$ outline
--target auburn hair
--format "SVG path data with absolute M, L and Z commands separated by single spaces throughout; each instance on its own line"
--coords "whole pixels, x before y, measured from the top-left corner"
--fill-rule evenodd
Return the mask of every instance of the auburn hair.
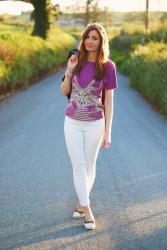
M 98 52 L 96 60 L 96 72 L 94 78 L 97 80 L 101 80 L 104 78 L 105 72 L 105 64 L 110 55 L 109 50 L 109 43 L 107 34 L 104 28 L 98 23 L 91 23 L 93 24 L 88 24 L 81 36 L 81 38 L 79 48 L 79 52 L 78 63 L 75 69 L 75 73 L 78 75 L 82 69 L 87 59 L 87 52 L 84 45 L 84 42 L 88 35 L 90 31 L 95 30 L 96 30 L 99 35 L 100 39 L 100 43 Z

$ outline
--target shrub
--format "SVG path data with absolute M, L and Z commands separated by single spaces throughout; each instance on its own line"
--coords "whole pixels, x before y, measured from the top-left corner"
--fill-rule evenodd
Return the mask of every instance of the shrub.
M 21 30 L 17 30 L 13 31 L 13 25 L 12 27 L 12 31 L 0 31 L 0 63 L 1 67 L 0 74 L 0 91 L 3 92 L 7 89 L 11 89 L 16 88 L 20 86 L 26 86 L 31 81 L 41 74 L 42 74 L 51 70 L 56 66 L 64 62 L 66 59 L 69 50 L 73 47 L 75 42 L 74 38 L 61 30 L 56 26 L 50 31 L 48 39 L 46 41 L 39 37 L 31 36 L 28 31 Z

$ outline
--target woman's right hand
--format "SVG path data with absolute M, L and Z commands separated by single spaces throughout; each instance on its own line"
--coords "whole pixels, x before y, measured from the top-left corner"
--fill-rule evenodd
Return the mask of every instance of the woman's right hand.
M 67 71 L 71 73 L 72 73 L 75 68 L 76 67 L 78 63 L 78 59 L 79 53 L 77 52 L 69 58 L 67 66 Z

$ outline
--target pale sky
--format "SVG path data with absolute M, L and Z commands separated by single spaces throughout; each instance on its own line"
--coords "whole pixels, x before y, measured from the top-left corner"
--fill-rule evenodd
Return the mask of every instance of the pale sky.
M 107 7 L 114 11 L 137 11 L 144 10 L 145 8 L 145 4 L 146 0 L 99 0 L 99 5 L 102 7 Z M 0 1 L 0 14 L 6 12 L 11 14 L 20 15 L 22 10 L 23 11 L 29 11 L 33 10 L 33 6 L 31 4 L 22 2 L 23 1 Z M 152 10 L 167 11 L 167 0 L 150 0 L 149 3 L 149 9 Z M 51 0 L 53 4 L 59 3 L 60 5 L 61 10 L 66 7 L 70 6 L 71 4 L 75 5 L 79 5 L 77 0 Z M 85 1 L 83 1 L 79 3 L 85 3 Z
M 146 0 L 99 0 L 99 4 L 101 7 L 105 7 L 105 6 L 113 10 L 114 11 L 135 11 L 145 10 Z M 152 10 L 156 10 L 167 11 L 167 0 L 150 0 L 149 3 L 149 9 Z M 51 0 L 53 4 L 54 3 L 59 3 L 61 8 L 68 6 L 71 4 L 75 4 L 79 1 L 77 0 Z M 85 3 L 85 1 L 81 1 L 80 3 Z
M 20 1 L 0 1 L 0 14 L 7 13 L 9 14 L 20 15 L 22 11 L 31 11 L 33 10 L 33 6 L 29 3 L 27 3 Z

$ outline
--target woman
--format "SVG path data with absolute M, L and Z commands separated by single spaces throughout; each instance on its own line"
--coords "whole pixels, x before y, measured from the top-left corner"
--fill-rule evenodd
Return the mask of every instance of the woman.
M 73 176 L 74 186 L 79 200 L 76 206 L 73 214 L 73 218 L 84 218 L 84 227 L 87 229 L 95 229 L 95 219 L 91 209 L 89 196 L 95 179 L 96 169 L 96 162 L 100 146 L 106 149 L 108 149 L 111 143 L 111 133 L 113 109 L 113 89 L 118 87 L 116 73 L 116 65 L 109 59 L 109 47 L 107 34 L 102 26 L 96 22 L 88 25 L 83 32 L 80 43 L 78 52 L 71 56 L 68 61 L 64 80 L 61 85 L 60 89 L 62 94 L 66 96 L 70 96 L 65 112 L 64 131 L 66 144 L 73 169 Z M 103 103 L 102 93 L 104 93 L 104 101 Z

